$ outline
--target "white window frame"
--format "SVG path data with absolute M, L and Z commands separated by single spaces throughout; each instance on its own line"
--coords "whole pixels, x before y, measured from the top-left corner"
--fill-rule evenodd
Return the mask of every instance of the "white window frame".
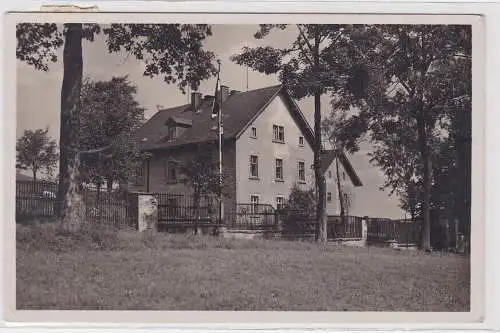
M 273 128 L 273 142 L 284 143 L 285 141 L 284 126 L 276 125 L 274 123 Z M 281 135 L 281 139 L 280 137 Z
M 256 137 L 257 139 L 257 128 L 253 126 L 252 126 L 250 130 L 250 137 L 255 139 Z
M 173 141 L 176 140 L 177 136 L 177 126 L 171 123 L 168 126 L 167 140 L 169 141 Z
M 251 154 L 249 158 L 249 178 L 254 179 L 258 179 L 259 175 L 259 160 L 258 155 L 255 155 Z M 254 176 L 252 173 L 252 164 L 253 166 L 252 159 L 254 157 L 256 158 L 255 169 L 256 173 Z
M 256 194 L 251 194 L 250 197 L 250 202 L 252 206 L 252 213 L 257 213 L 258 211 L 258 205 L 260 204 L 260 195 Z M 252 200 L 255 198 L 257 198 L 257 201 L 255 202 Z M 256 204 L 257 206 L 255 206 Z
M 283 181 L 284 179 L 284 166 L 283 159 L 279 158 L 275 158 L 275 180 L 278 181 Z M 282 162 L 281 163 L 280 167 L 281 171 L 281 177 L 277 177 L 278 175 L 278 161 Z
M 305 161 L 298 161 L 297 166 L 297 173 L 298 181 L 304 183 L 306 182 L 306 176 Z M 300 167 L 302 163 L 303 169 L 302 168 L 303 173 L 303 179 L 301 179 L 301 169 Z
M 276 198 L 276 208 L 277 210 L 282 209 L 283 209 L 285 201 L 285 199 L 283 195 L 277 195 Z M 278 199 L 282 200 L 281 201 L 280 203 Z
M 327 192 L 327 202 L 332 202 L 332 192 Z

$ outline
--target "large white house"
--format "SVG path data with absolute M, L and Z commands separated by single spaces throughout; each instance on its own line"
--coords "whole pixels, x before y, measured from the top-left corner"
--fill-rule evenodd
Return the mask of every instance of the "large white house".
M 282 85 L 278 85 L 246 92 L 230 91 L 228 87 L 221 86 L 221 104 L 224 133 L 223 138 L 223 164 L 224 172 L 230 175 L 231 183 L 226 189 L 225 207 L 238 203 L 269 204 L 276 208 L 285 201 L 293 185 L 297 184 L 304 189 L 314 188 L 313 153 L 313 131 L 297 104 Z M 198 93 L 191 93 L 191 103 L 158 111 L 154 116 L 145 123 L 139 134 L 142 150 L 149 152 L 151 157 L 145 161 L 132 188 L 136 190 L 151 192 L 187 193 L 191 190 L 183 183 L 179 182 L 180 172 L 180 165 L 193 157 L 201 143 L 213 150 L 213 154 L 217 157 L 217 132 L 212 130 L 216 123 L 211 116 L 213 96 L 203 96 Z M 338 214 L 335 191 L 331 188 L 332 180 L 331 173 L 335 158 L 331 152 L 326 151 L 323 165 L 327 178 L 328 197 L 327 204 L 329 214 Z M 352 166 L 345 155 L 341 154 L 340 159 L 343 185 L 349 183 L 353 186 L 362 185 Z

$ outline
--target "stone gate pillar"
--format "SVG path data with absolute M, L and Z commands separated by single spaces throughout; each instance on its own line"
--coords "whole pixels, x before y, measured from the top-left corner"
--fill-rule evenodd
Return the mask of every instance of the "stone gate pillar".
M 367 243 L 368 230 L 367 217 L 363 217 L 361 221 L 361 231 L 362 241 L 363 245 L 366 245 Z
M 138 194 L 138 231 L 142 232 L 146 230 L 152 230 L 157 231 L 158 217 L 158 202 L 156 197 L 152 195 L 148 194 Z

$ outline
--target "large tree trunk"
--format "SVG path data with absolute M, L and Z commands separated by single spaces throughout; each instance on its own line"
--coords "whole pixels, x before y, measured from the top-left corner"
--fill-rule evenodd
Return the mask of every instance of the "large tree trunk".
M 199 192 L 195 191 L 193 196 L 193 200 L 194 218 L 195 219 L 194 226 L 194 234 L 198 234 L 199 232 L 199 225 L 200 213 L 199 209 L 200 205 L 200 198 L 201 196 Z
M 314 154 L 314 166 L 316 185 L 317 183 L 318 195 L 316 221 L 317 227 L 316 240 L 320 242 L 327 242 L 327 227 L 326 204 L 326 190 L 325 177 L 321 165 L 322 138 L 321 123 L 321 92 L 319 87 L 316 87 L 314 94 L 314 133 L 315 137 L 313 150 Z M 319 33 L 316 33 L 313 53 L 314 65 L 314 71 L 317 75 L 319 71 Z M 320 83 L 315 82 L 315 86 Z M 315 79 L 319 79 L 317 76 Z
M 431 251 L 431 242 L 430 238 L 431 230 L 430 205 L 431 187 L 431 164 L 430 157 L 427 134 L 426 116 L 425 109 L 420 101 L 417 112 L 418 112 L 417 122 L 419 143 L 423 166 L 423 185 L 422 208 L 422 216 L 423 222 L 421 240 L 421 248 L 426 251 Z
M 321 122 L 320 93 L 316 92 L 314 97 L 315 101 L 314 129 L 315 133 L 314 152 L 314 163 L 315 179 L 318 191 L 317 201 L 316 218 L 317 227 L 316 240 L 320 242 L 327 242 L 327 227 L 326 204 L 326 189 L 325 178 L 321 166 L 322 137 L 321 136 Z
M 63 55 L 64 71 L 61 92 L 61 113 L 60 136 L 60 154 L 58 200 L 60 203 L 59 214 L 63 227 L 69 230 L 74 231 L 79 229 L 84 220 L 83 207 L 83 201 L 79 187 L 80 177 L 80 158 L 78 153 L 79 145 L 79 130 L 80 94 L 82 82 L 83 61 L 82 60 L 82 24 L 64 24 L 65 32 L 65 41 Z
M 113 182 L 114 182 L 112 178 L 108 178 L 106 181 L 106 186 L 108 194 L 109 193 L 111 193 L 113 189 Z
M 344 225 L 346 224 L 345 211 L 343 196 L 343 193 L 340 180 L 339 164 L 338 159 L 338 155 L 335 159 L 336 169 L 336 174 L 337 186 L 338 194 L 340 209 L 340 215 L 342 224 Z

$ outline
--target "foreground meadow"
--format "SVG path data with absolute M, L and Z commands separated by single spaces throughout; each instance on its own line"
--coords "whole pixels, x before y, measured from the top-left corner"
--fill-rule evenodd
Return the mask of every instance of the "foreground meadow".
M 208 236 L 169 235 L 148 233 L 118 232 L 90 229 L 77 234 L 66 233 L 50 226 L 17 226 L 16 279 L 17 309 L 107 310 L 231 310 L 326 311 L 469 311 L 470 293 L 470 262 L 467 257 L 434 253 L 426 254 L 415 251 L 399 251 L 377 247 L 355 248 L 332 244 L 321 245 L 305 242 L 224 239 Z

